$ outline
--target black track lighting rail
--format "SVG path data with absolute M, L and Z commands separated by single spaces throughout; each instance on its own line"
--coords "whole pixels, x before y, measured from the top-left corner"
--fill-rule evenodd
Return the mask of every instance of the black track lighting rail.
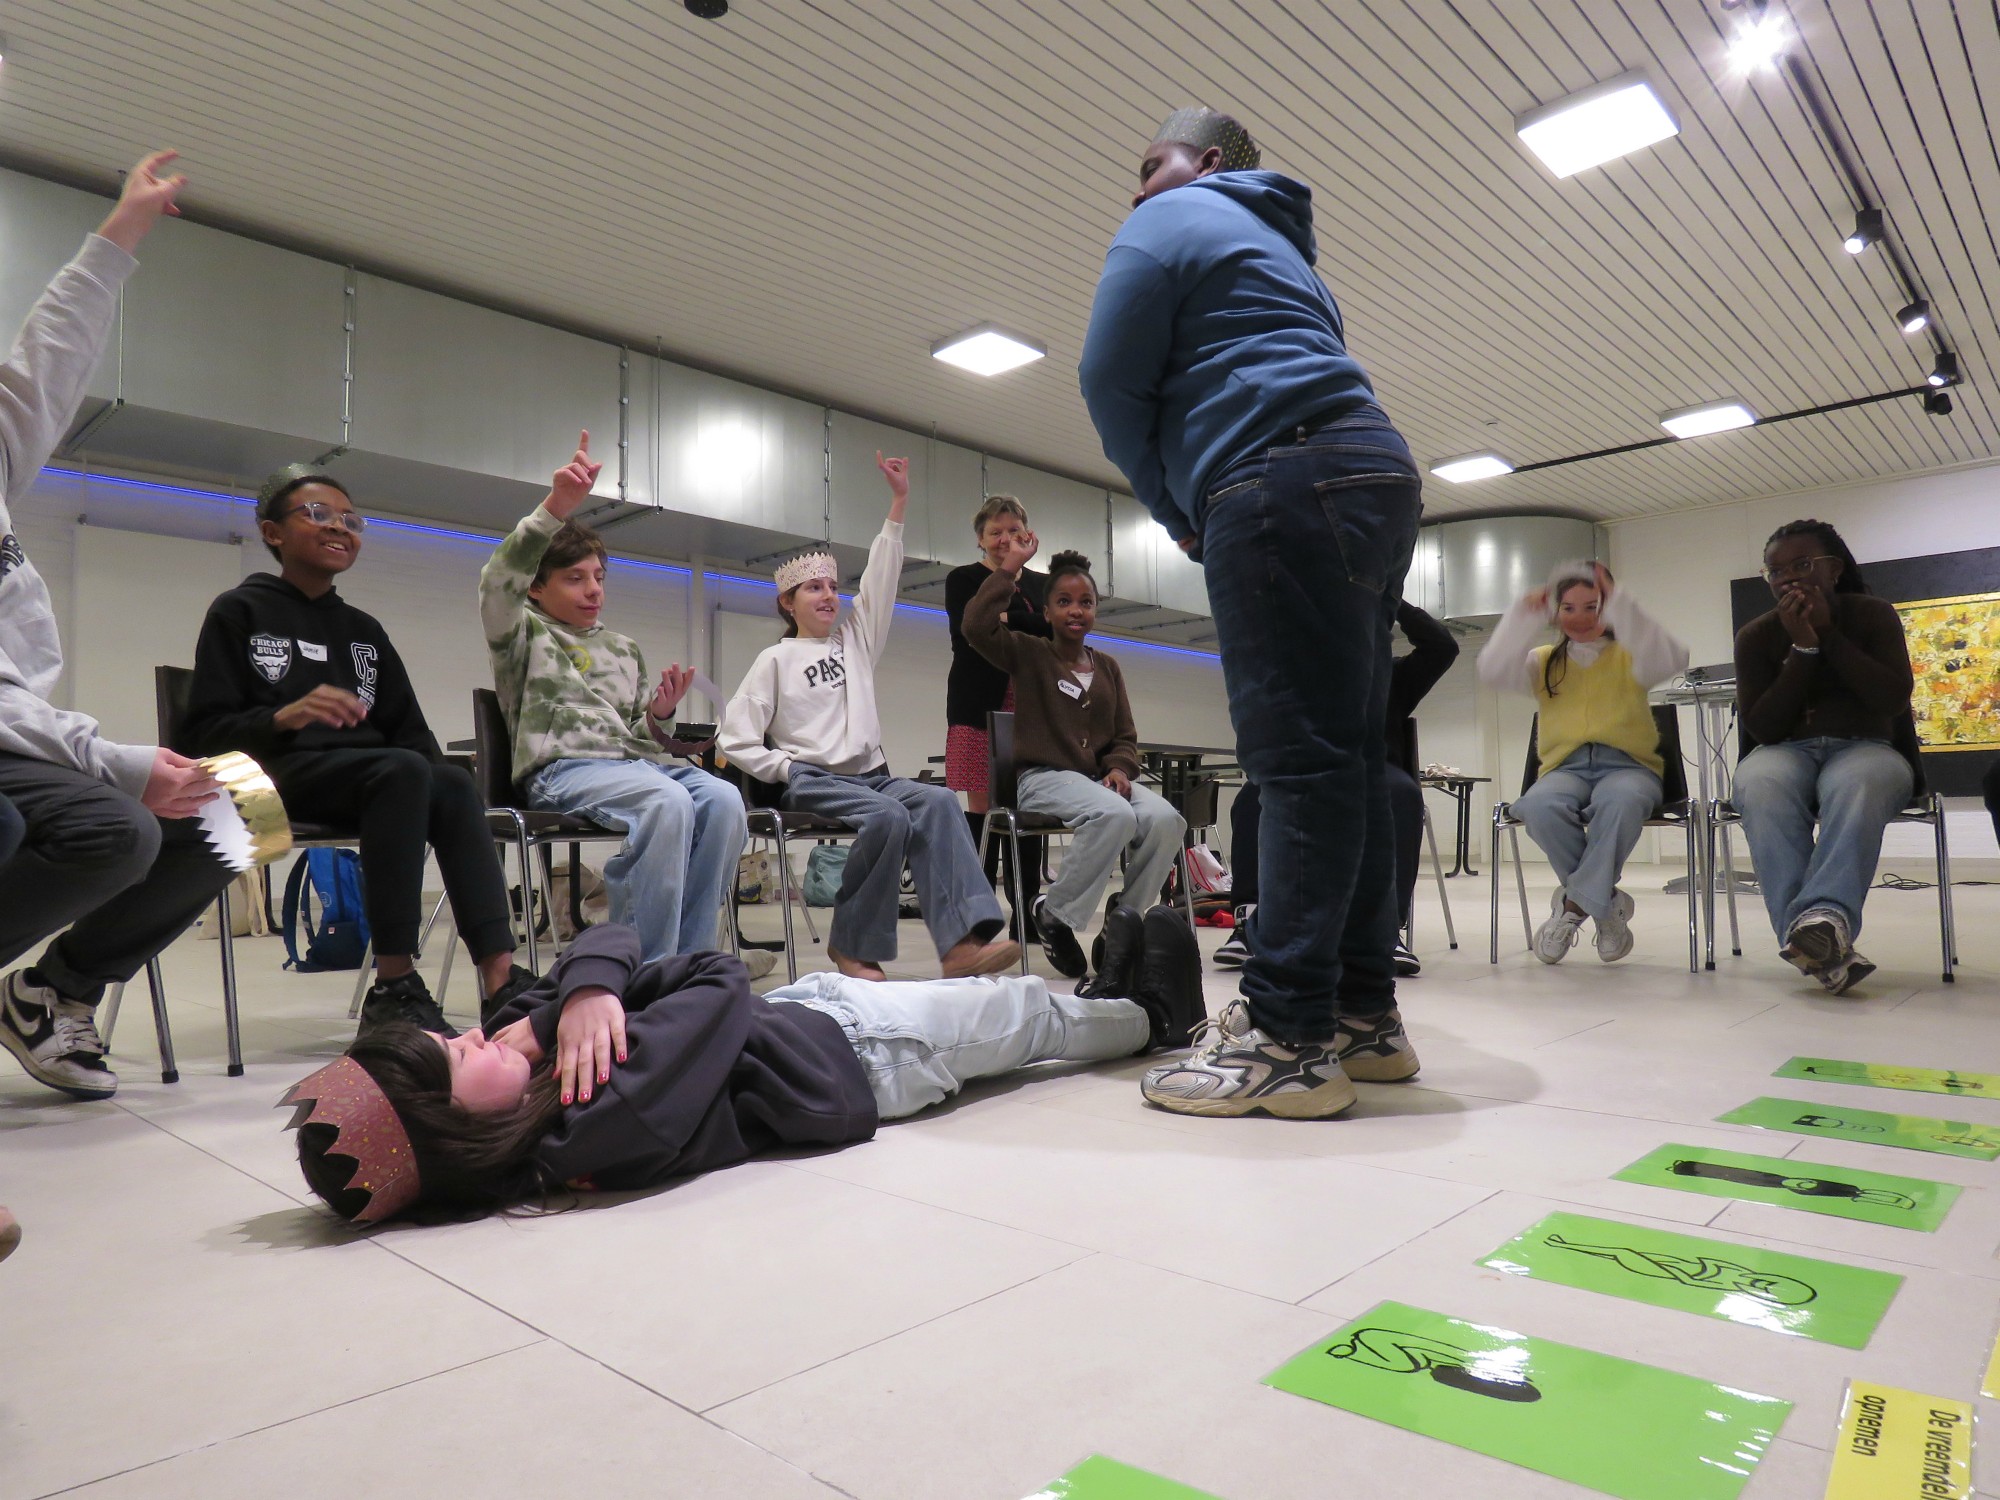
M 1929 396 L 1936 389 L 1927 383 L 1761 417 L 1746 428 L 1727 429 L 1731 431 L 1742 431 L 1915 396 Z M 1667 436 L 1550 459 L 1516 465 L 1511 472 L 1519 474 L 1591 461 L 1652 449 L 1700 441 L 1698 439 Z

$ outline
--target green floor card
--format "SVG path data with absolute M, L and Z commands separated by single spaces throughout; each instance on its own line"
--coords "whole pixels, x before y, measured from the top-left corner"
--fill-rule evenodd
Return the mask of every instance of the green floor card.
M 1564 1344 L 1463 1321 L 1395 1302 L 1384 1302 L 1266 1377 L 1268 1385 L 1629 1500 L 1735 1500 L 1791 1409 L 1791 1403 Z
M 1972 1097 L 2000 1099 L 2000 1074 L 1875 1064 L 1809 1057 L 1794 1057 L 1774 1072 L 1773 1077 L 1809 1079 L 1902 1090 Z
M 1955 1185 L 1862 1170 L 1674 1144 L 1655 1149 L 1614 1176 L 1618 1180 L 1763 1203 L 1844 1218 L 1923 1231 L 1935 1231 L 1961 1190 Z
M 1095 1454 L 1026 1500 L 1218 1500 L 1214 1496 Z
M 1479 1263 L 1501 1271 L 1858 1349 L 1864 1348 L 1903 1280 L 1900 1275 L 1559 1211 L 1549 1215 Z
M 1720 1116 L 1717 1122 L 1740 1124 L 1804 1135 L 1823 1137 L 1990 1161 L 2000 1156 L 2000 1129 L 1925 1117 L 1887 1113 L 1764 1096 Z

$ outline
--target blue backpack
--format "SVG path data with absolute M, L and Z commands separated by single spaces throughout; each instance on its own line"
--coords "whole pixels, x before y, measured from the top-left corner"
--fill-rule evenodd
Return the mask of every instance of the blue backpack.
M 288 956 L 286 967 L 302 973 L 359 969 L 369 946 L 370 934 L 364 910 L 364 890 L 358 853 L 350 849 L 312 848 L 295 862 L 285 885 L 282 933 Z M 305 935 L 305 956 L 299 956 L 299 936 L 302 921 Z M 315 901 L 319 909 L 316 920 L 310 908 Z

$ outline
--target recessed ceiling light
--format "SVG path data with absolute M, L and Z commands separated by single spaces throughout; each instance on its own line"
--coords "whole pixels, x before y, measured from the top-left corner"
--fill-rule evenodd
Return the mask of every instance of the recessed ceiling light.
M 1565 178 L 1592 166 L 1614 159 L 1678 134 L 1678 126 L 1646 79 L 1637 74 L 1629 74 L 1585 90 L 1562 101 L 1522 114 L 1516 121 L 1517 134 L 1557 178 Z
M 1772 65 L 1783 52 L 1788 38 L 1785 18 L 1781 15 L 1773 13 L 1756 20 L 1738 22 L 1730 46 L 1730 59 L 1735 66 L 1745 72 Z
M 1660 424 L 1676 438 L 1685 439 L 1753 425 L 1757 420 L 1755 414 L 1740 401 L 1728 400 L 1667 412 L 1660 419 Z
M 996 375 L 1044 357 L 1047 351 L 1045 346 L 1005 332 L 993 325 L 988 324 L 939 341 L 933 345 L 932 353 L 934 357 L 983 376 Z
M 1429 472 L 1449 482 L 1458 483 L 1498 476 L 1513 472 L 1513 465 L 1497 455 L 1489 453 L 1479 453 L 1439 461 L 1431 465 Z

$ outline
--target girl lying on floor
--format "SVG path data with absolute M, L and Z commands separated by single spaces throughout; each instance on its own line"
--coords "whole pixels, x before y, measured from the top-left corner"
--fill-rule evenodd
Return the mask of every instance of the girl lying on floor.
M 752 993 L 741 961 L 725 953 L 694 953 L 642 964 L 637 932 L 619 924 L 588 928 L 546 975 L 494 1016 L 491 1038 L 476 1029 L 449 1040 L 404 1023 L 382 1025 L 288 1091 L 302 1169 L 312 1190 L 344 1218 L 374 1223 L 416 1204 L 481 1212 L 536 1198 L 555 1188 L 636 1189 L 736 1163 L 771 1149 L 849 1144 L 871 1138 L 879 1121 L 909 1115 L 956 1094 L 968 1081 L 1047 1061 L 1101 1061 L 1183 1044 L 1203 1015 L 1197 943 L 1180 915 L 1163 909 L 1146 922 L 1146 950 L 1130 968 L 1132 998 L 1057 994 L 1036 976 L 883 983 L 818 972 L 762 998 Z

